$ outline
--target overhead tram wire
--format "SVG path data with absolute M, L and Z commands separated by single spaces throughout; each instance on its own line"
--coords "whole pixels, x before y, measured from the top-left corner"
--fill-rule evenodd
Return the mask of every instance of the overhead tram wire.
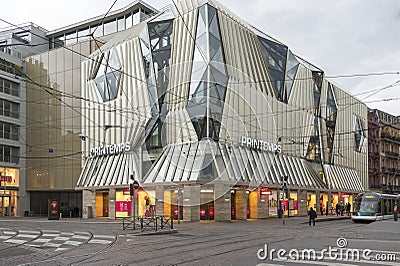
M 185 24 L 187 27 L 186 23 Z M 174 2 L 174 4 L 175 4 L 175 3 Z M 193 37 L 192 36 L 192 38 L 193 38 Z M 64 46 L 64 48 L 65 48 L 65 47 Z M 78 54 L 79 54 L 79 53 L 78 52 Z M 82 56 L 83 56 L 83 55 L 82 54 Z
M 96 61 L 94 59 L 88 56 L 76 51 L 72 49 L 67 46 L 59 46 L 58 44 L 59 48 L 61 48 L 67 50 L 84 58 L 92 61 Z M 113 69 L 115 71 L 119 72 L 132 78 L 142 82 L 146 82 L 145 81 L 141 79 L 128 74 L 120 70 L 114 68 L 110 68 Z M 4 21 L 3 22 L 20 29 L 22 30 L 24 29 L 17 25 L 16 25 L 1 18 L 0 17 L 0 21 Z M 35 36 L 48 42 L 49 42 L 49 40 L 33 32 L 30 33 Z M 50 40 L 50 43 L 55 44 L 56 44 L 56 42 Z
M 354 132 L 352 131 L 350 132 L 348 133 L 350 133 Z M 325 118 L 319 117 L 323 119 Z M 271 115 L 273 115 L 272 113 Z M 291 137 L 293 137 L 292 135 Z M 262 115 L 262 114 L 261 113 L 261 115 Z M 303 128 L 304 128 L 304 127 L 303 126 Z M 292 129 L 293 129 L 293 128 L 292 127 Z M 304 136 L 303 135 L 303 137 L 304 137 Z
M 400 72 L 384 72 L 382 73 L 374 73 L 358 74 L 342 75 L 332 76 L 332 78 L 341 77 L 346 77 L 367 76 L 383 75 L 392 74 L 397 74 Z M 79 55 L 85 58 L 90 60 L 94 60 L 94 59 L 80 53 L 71 49 L 66 46 L 60 46 L 60 48 L 63 48 Z M 142 82 L 146 82 L 138 78 L 123 72 L 123 71 L 117 69 L 111 68 L 112 69 L 126 75 L 130 77 L 138 80 Z M 5 20 L 0 18 L 0 21 L 2 21 L 14 27 L 16 27 L 22 29 L 20 26 L 16 25 Z M 47 41 L 49 41 L 47 39 L 41 36 L 34 33 L 30 33 L 36 36 Z M 253 83 L 263 82 L 267 82 L 271 83 L 273 81 L 258 81 Z M 194 38 L 190 32 L 190 29 L 189 31 L 192 39 L 194 39 Z M 186 24 L 183 19 L 184 25 L 188 28 Z M 175 1 L 171 1 L 174 3 L 175 7 L 176 7 Z M 202 55 L 203 59 L 204 61 L 204 55 Z M 55 44 L 54 40 L 52 44 Z M 302 80 L 297 78 L 296 80 Z M 179 13 L 181 17 L 183 16 Z M 116 1 L 115 1 L 113 5 L 114 5 Z M 250 82 L 246 82 L 244 83 L 248 83 Z
M 93 103 L 97 103 L 93 101 L 88 99 L 83 99 L 85 98 L 79 97 L 83 100 L 88 101 L 92 101 Z M 243 84 L 248 83 L 250 82 L 238 82 L 238 84 Z M 373 75 L 373 73 L 368 73 L 363 76 L 372 75 Z M 312 109 L 313 107 L 309 108 L 303 108 L 300 110 Z M 360 93 L 360 95 L 363 94 L 370 93 L 368 92 L 369 91 Z M 182 101 L 186 101 L 186 98 L 185 98 L 183 99 L 182 100 Z M 359 75 L 360 75 L 360 74 L 356 74 L 352 76 Z M 377 91 L 379 91 L 382 89 L 377 89 Z M 396 72 L 389 72 L 392 73 L 398 73 Z M 387 73 L 380 73 L 383 74 L 389 74 Z M 78 97 L 76 96 L 72 96 L 76 98 Z M 297 78 L 296 80 L 301 80 Z M 261 81 L 256 81 L 259 82 L 263 82 Z M 350 76 L 352 75 L 348 75 L 346 76 Z M 65 92 L 61 92 L 59 93 L 63 93 Z M 354 95 L 357 96 L 357 95 L 358 94 Z M 272 81 L 267 81 L 270 82 Z M 297 110 L 292 110 L 295 111 Z M 82 56 L 84 56 L 83 54 Z M 130 76 L 129 74 L 128 76 Z M 54 89 L 53 87 L 52 89 Z M 171 93 L 170 91 L 169 93 Z
M 306 110 L 312 111 L 314 108 L 314 106 L 311 106 L 307 108 L 301 107 L 303 108 L 294 109 L 283 112 L 280 113 L 284 114 L 282 113 L 301 111 L 308 111 Z M 30 82 L 40 87 L 45 87 L 49 89 L 54 90 L 54 88 L 43 85 L 33 81 L 28 81 L 26 82 Z M 72 95 L 73 96 L 69 95 L 73 98 L 74 98 L 87 101 L 97 103 L 101 103 L 99 102 L 95 102 L 85 98 Z M 384 88 L 383 89 L 393 87 L 394 86 L 400 85 L 400 84 L 394 84 L 396 85 L 391 84 L 391 85 L 383 87 Z M 268 115 L 279 115 L 279 112 L 274 112 L 266 115 Z M 382 90 L 382 88 L 379 88 L 371 91 L 380 91 Z M 267 114 L 263 113 L 261 114 L 256 114 L 264 116 Z M 64 92 L 58 91 L 55 92 L 63 94 L 62 93 Z M 122 109 L 118 111 L 124 112 L 124 110 Z M 340 99 L 336 101 L 339 102 L 340 102 L 341 99 Z M 358 102 L 353 103 L 356 104 L 358 104 Z M 146 107 L 145 105 L 142 107 Z M 365 94 L 366 92 L 362 93 Z M 339 106 L 341 105 L 339 104 L 338 104 Z M 136 111 L 135 111 L 136 113 L 138 112 Z M 250 115 L 253 116 L 253 114 Z M 119 110 L 114 110 L 117 111 Z
M 103 102 L 100 102 L 78 96 L 71 94 L 66 93 L 62 91 L 57 91 L 52 87 L 47 86 L 43 84 L 40 84 L 34 81 L 30 78 L 30 80 L 25 80 L 26 82 L 31 83 L 35 85 L 44 87 L 54 91 L 55 92 L 59 94 L 63 97 L 67 97 L 81 100 L 89 102 L 96 104 L 100 104 Z M 386 89 L 394 87 L 400 85 L 400 84 L 396 83 L 395 84 L 391 84 L 382 88 L 374 89 L 369 91 L 365 91 L 354 95 L 352 96 L 356 96 L 370 93 L 375 92 L 380 92 L 384 89 Z M 296 109 L 289 110 L 290 112 L 297 111 L 310 111 L 314 109 L 313 105 L 309 106 L 311 107 L 304 107 Z M 343 99 L 337 99 L 337 102 L 339 102 Z M 149 107 L 145 105 L 144 105 L 140 107 Z M 24 76 L 29 77 L 25 73 Z M 287 113 L 287 111 L 284 112 Z M 183 101 L 186 99 L 182 100 Z

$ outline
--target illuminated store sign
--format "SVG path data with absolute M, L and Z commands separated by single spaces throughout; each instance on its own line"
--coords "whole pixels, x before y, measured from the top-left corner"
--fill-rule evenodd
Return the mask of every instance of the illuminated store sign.
M 242 136 L 241 139 L 241 145 L 246 146 L 246 147 L 261 151 L 274 152 L 282 153 L 281 152 L 281 145 L 275 144 L 276 143 L 271 143 L 261 140 L 250 138 L 251 137 Z
M 116 154 L 121 153 L 125 151 L 129 151 L 130 149 L 130 143 L 128 142 L 124 142 L 126 143 L 114 144 L 97 147 L 91 148 L 90 153 L 91 157 L 106 155 Z
M 12 176 L 0 176 L 0 181 L 12 182 Z

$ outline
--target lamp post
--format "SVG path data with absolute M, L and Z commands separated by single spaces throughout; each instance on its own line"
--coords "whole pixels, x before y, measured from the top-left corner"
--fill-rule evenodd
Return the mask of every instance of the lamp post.
M 180 187 L 178 190 L 177 202 L 178 210 L 178 224 L 180 224 L 181 215 L 180 212 L 180 203 L 182 195 L 182 191 Z
M 284 213 L 286 209 L 286 204 L 285 200 L 286 198 L 289 199 L 288 194 L 288 185 L 287 187 L 288 176 L 282 176 L 283 183 L 282 186 L 282 191 L 283 197 L 282 195 L 283 201 L 282 199 L 283 204 L 282 209 L 283 211 L 282 215 L 283 221 L 283 225 L 285 225 L 285 218 L 284 220 L 285 215 Z M 287 207 L 288 215 L 288 219 L 289 217 L 289 200 L 288 203 L 288 209 Z
M 7 191 L 7 180 L 6 173 L 7 171 L 5 167 L 4 170 L 4 175 L 0 177 L 3 179 L 4 183 L 3 191 L 2 204 L 2 216 L 6 216 L 5 209 L 6 189 Z

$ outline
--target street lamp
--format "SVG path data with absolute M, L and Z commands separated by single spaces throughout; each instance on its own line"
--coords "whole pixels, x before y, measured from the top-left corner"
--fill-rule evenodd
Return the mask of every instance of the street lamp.
M 284 175 L 286 176 L 282 176 L 282 180 L 283 180 L 282 186 L 283 202 L 282 210 L 283 210 L 282 216 L 283 220 L 283 225 L 285 224 L 284 215 L 285 217 L 284 213 L 286 208 L 286 204 L 285 199 L 289 199 L 288 187 L 287 184 L 288 180 L 288 176 Z M 288 219 L 289 217 L 289 200 L 288 202 Z
M 2 202 L 2 216 L 6 216 L 5 209 L 6 189 L 7 191 L 7 178 L 6 174 L 7 170 L 4 166 L 4 176 L 1 175 L 1 171 L 0 174 L 0 175 L 4 182 Z
M 180 209 L 180 203 L 182 196 L 183 192 L 182 194 L 182 191 L 180 187 L 178 190 L 177 200 L 178 212 L 178 224 L 180 224 L 181 215 L 180 212 L 181 214 Z

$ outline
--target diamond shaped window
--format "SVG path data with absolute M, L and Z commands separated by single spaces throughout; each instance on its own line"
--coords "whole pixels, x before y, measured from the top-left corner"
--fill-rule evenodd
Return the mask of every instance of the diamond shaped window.
M 364 135 L 364 130 L 362 124 L 362 123 L 359 117 L 356 117 L 355 125 L 354 138 L 355 136 L 356 151 L 361 153 L 365 138 Z
M 112 50 L 105 52 L 101 57 L 100 63 L 98 67 L 98 70 L 94 79 L 97 88 L 104 102 L 107 102 L 113 100 L 117 97 L 118 87 L 120 80 L 120 74 L 121 66 L 119 62 L 115 51 L 112 48 Z

